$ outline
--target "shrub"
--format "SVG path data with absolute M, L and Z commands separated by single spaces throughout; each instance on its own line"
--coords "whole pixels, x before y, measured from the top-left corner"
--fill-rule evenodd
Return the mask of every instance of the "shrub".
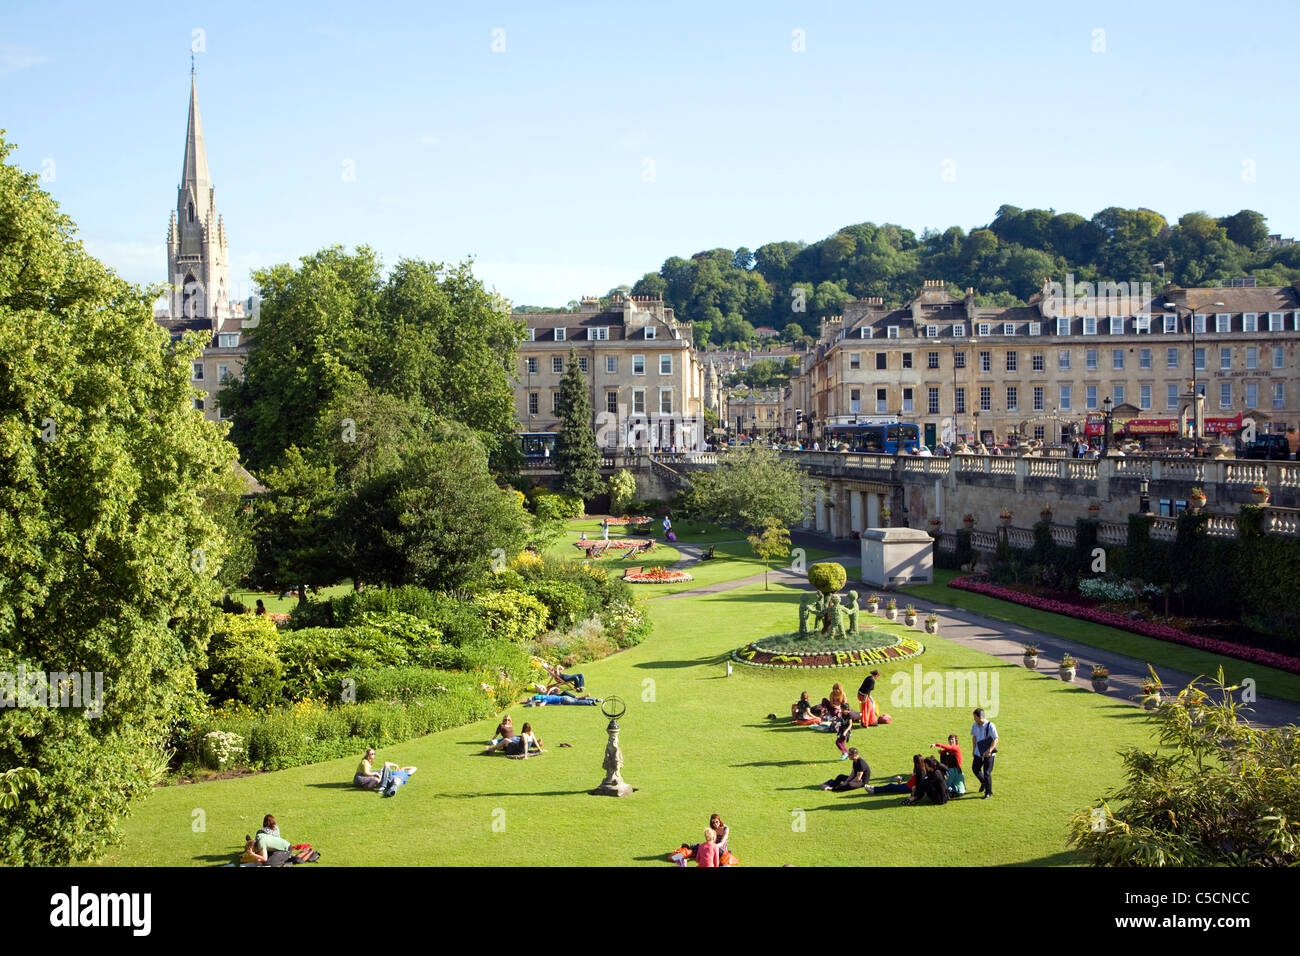
M 474 602 L 483 614 L 490 634 L 499 639 L 520 643 L 533 639 L 544 630 L 548 612 L 546 607 L 534 597 L 521 591 L 509 589 L 477 595 Z
M 297 603 L 292 609 L 287 626 L 291 629 L 298 629 L 310 627 L 330 627 L 335 626 L 334 601 L 310 601 Z
M 203 765 L 211 769 L 220 771 L 235 765 L 245 754 L 244 740 L 239 734 L 226 731 L 213 731 L 203 735 L 200 755 Z
M 582 518 L 585 512 L 583 500 L 579 497 L 549 493 L 539 493 L 533 498 L 534 512 L 538 519 L 545 521 L 559 521 Z
M 460 601 L 448 595 L 432 592 L 420 587 L 410 585 L 391 589 L 369 588 L 362 592 L 347 595 L 334 601 L 334 617 L 339 627 L 362 623 L 365 614 L 377 612 L 381 614 L 399 613 L 412 616 L 428 622 L 440 631 L 442 642 L 456 644 L 486 638 L 486 628 L 482 613 L 472 604 Z
M 577 622 L 587 609 L 588 604 L 585 593 L 579 585 L 565 581 L 538 580 L 525 582 L 520 576 L 520 591 L 534 597 L 544 605 L 548 611 L 546 625 L 550 629 L 569 628 Z
M 338 697 L 342 679 L 357 672 L 384 666 L 398 666 L 412 663 L 412 656 L 405 640 L 390 631 L 366 627 L 310 628 L 285 633 L 281 649 L 285 662 L 285 687 L 291 697 Z
M 815 589 L 824 594 L 829 594 L 840 590 L 847 581 L 847 572 L 843 566 L 834 562 L 820 562 L 810 566 L 807 577 L 809 582 Z
M 1125 602 L 1134 601 L 1136 594 L 1134 588 L 1124 582 L 1117 582 L 1099 578 L 1086 578 L 1079 581 L 1078 590 L 1082 596 L 1096 600 L 1116 602 Z
M 637 484 L 635 476 L 626 469 L 619 469 L 609 479 L 608 485 L 609 491 L 611 512 L 616 515 L 623 515 L 630 514 L 629 508 L 635 500 L 637 491 Z
M 207 666 L 199 673 L 199 684 L 215 701 L 238 700 L 254 706 L 278 703 L 283 692 L 284 665 L 280 656 L 281 636 L 268 616 L 227 614 L 223 616 L 209 645 Z

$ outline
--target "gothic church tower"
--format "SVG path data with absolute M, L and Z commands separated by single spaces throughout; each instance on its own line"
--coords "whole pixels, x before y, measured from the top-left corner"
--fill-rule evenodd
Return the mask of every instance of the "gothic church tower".
M 172 320 L 210 320 L 212 332 L 220 331 L 224 320 L 230 316 L 227 242 L 223 222 L 216 210 L 215 190 L 211 183 L 205 148 L 194 73 L 192 68 L 191 89 L 183 166 L 176 208 L 171 214 L 167 238 L 168 282 L 171 286 L 169 313 Z

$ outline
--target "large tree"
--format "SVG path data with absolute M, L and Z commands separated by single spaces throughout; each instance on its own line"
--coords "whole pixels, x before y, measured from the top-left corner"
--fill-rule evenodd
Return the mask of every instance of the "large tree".
M 588 383 L 587 376 L 582 373 L 576 351 L 571 348 L 568 365 L 559 385 L 559 399 L 562 418 L 562 430 L 556 442 L 555 466 L 559 472 L 559 487 L 562 492 L 578 497 L 586 501 L 601 493 L 602 487 L 600 472 L 601 455 L 595 440 L 591 405 L 587 395 Z
M 0 864 L 64 864 L 97 856 L 117 839 L 121 820 L 166 766 L 160 746 L 192 689 L 213 626 L 229 542 L 212 504 L 237 494 L 234 449 L 222 439 L 221 427 L 195 412 L 190 370 L 204 343 L 191 336 L 173 345 L 151 317 L 157 291 L 130 286 L 88 255 L 74 238 L 75 228 L 32 176 L 5 162 L 11 147 L 0 137 L 0 674 L 83 673 L 81 707 L 32 706 L 0 709 L 0 767 L 29 769 L 17 799 L 0 802 Z M 0 695 L 20 694 L 26 689 L 0 685 Z
M 689 512 L 713 523 L 738 528 L 748 532 L 756 532 L 775 524 L 789 526 L 804 519 L 808 497 L 808 480 L 804 472 L 774 449 L 756 444 L 728 451 L 714 470 L 692 472 L 692 489 L 686 498 Z

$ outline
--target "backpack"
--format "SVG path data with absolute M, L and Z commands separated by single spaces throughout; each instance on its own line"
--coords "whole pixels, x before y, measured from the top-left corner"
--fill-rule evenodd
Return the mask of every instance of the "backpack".
M 892 723 L 892 717 L 887 714 L 880 714 L 877 718 L 876 725 L 887 724 Z

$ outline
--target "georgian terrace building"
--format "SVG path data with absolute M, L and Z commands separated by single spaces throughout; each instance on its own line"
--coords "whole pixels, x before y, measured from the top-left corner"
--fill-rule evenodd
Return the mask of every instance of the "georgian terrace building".
M 824 320 L 819 345 L 803 369 L 815 436 L 827 425 L 859 417 L 888 418 L 919 424 L 922 441 L 931 446 L 956 434 L 1000 443 L 1012 435 L 1061 443 L 1082 432 L 1088 413 L 1102 413 L 1107 398 L 1139 420 L 1191 420 L 1193 375 L 1203 402 L 1200 434 L 1218 418 L 1253 416 L 1262 430 L 1284 431 L 1300 420 L 1300 283 L 1282 287 L 1165 288 L 1158 291 L 1121 287 L 1123 294 L 1064 298 L 1047 283 L 1026 307 L 978 307 L 970 288 L 963 299 L 948 294 L 942 281 L 927 280 L 917 297 L 901 308 L 887 309 L 878 298 L 848 302 L 843 315 Z
M 562 426 L 559 404 L 559 385 L 573 349 L 587 381 L 598 445 L 603 449 L 703 449 L 705 429 L 704 418 L 705 370 L 694 347 L 692 326 L 679 323 L 660 297 L 620 297 L 603 310 L 597 298 L 583 298 L 578 312 L 521 314 L 527 326 L 526 339 L 520 346 L 515 387 L 516 413 L 522 432 L 558 432 Z

